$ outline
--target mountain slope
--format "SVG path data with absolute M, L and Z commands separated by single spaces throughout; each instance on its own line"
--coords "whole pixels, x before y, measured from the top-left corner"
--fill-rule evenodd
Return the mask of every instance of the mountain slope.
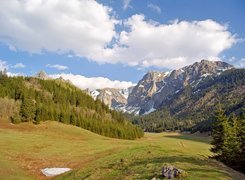
M 110 88 L 106 88 L 104 89 L 100 89 L 91 91 L 90 94 L 94 99 L 98 99 L 104 103 L 109 106 L 109 108 L 113 109 L 118 110 L 126 105 L 129 92 L 129 90 L 127 89 L 120 89 Z
M 146 76 L 143 77 L 143 78 L 133 90 L 134 93 L 136 87 L 140 86 L 142 81 L 147 83 L 145 87 L 149 86 L 154 89 L 156 89 L 156 91 L 152 93 L 148 94 L 140 93 L 136 94 L 136 97 L 132 98 L 130 94 L 128 101 L 129 105 L 134 106 L 139 106 L 140 110 L 139 114 L 144 114 L 153 108 L 158 110 L 165 102 L 169 100 L 170 96 L 172 96 L 182 90 L 189 85 L 194 86 L 204 79 L 205 77 L 210 76 L 217 76 L 222 72 L 229 69 L 234 68 L 233 66 L 226 63 L 225 62 L 215 61 L 202 60 L 201 62 L 197 62 L 191 65 L 182 68 L 177 70 L 173 70 L 172 72 L 167 74 L 163 73 L 158 73 L 161 74 L 159 79 L 157 79 L 156 88 L 154 88 L 154 80 L 147 81 Z M 136 101 L 133 99 L 140 99 L 140 101 Z M 148 89 L 144 89 L 144 91 Z
M 28 77 L 29 78 L 17 77 L 8 77 L 3 74 L 0 78 L 0 101 L 10 104 L 12 103 L 12 107 L 16 107 L 14 110 L 0 115 L 11 118 L 13 123 L 32 121 L 37 124 L 41 121 L 50 120 L 58 121 L 63 123 L 70 124 L 84 128 L 99 134 L 111 137 L 129 139 L 134 139 L 143 135 L 142 130 L 134 126 L 125 119 L 121 113 L 111 110 L 99 100 L 94 101 L 93 98 L 86 94 L 86 92 L 82 91 L 69 83 L 61 79 L 53 80 L 46 80 Z
M 213 113 L 217 105 L 219 104 L 223 107 L 227 114 L 235 113 L 240 115 L 245 107 L 245 69 L 232 69 L 223 72 L 219 75 L 207 76 L 203 79 L 194 85 L 189 85 L 185 87 L 178 92 L 170 96 L 166 100 L 162 102 L 158 111 L 152 113 L 146 116 L 140 117 L 136 117 L 133 121 L 137 124 L 141 124 L 141 126 L 150 131 L 169 129 L 183 129 L 189 127 L 189 128 L 205 120 L 209 125 L 206 124 L 206 128 L 210 127 L 211 121 L 206 121 L 212 119 Z
M 169 73 L 154 72 L 154 71 L 146 74 L 138 83 L 132 90 L 132 91 L 129 95 L 127 103 L 127 108 L 125 109 L 131 113 L 139 114 L 142 109 L 146 110 L 144 111 L 148 111 L 150 110 L 154 107 L 154 103 L 152 100 L 152 96 L 162 88 L 163 85 L 164 87 L 164 77 Z

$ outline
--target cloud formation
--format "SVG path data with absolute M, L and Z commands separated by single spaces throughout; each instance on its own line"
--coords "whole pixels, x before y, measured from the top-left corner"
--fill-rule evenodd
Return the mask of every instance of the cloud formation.
M 151 20 L 147 21 L 143 15 L 135 15 L 124 21 L 124 25 L 128 27 L 130 31 L 121 31 L 118 42 L 112 49 L 106 49 L 100 54 L 94 54 L 93 59 L 103 59 L 107 62 L 118 63 L 118 62 L 134 66 L 151 67 L 149 66 L 164 67 L 172 69 L 181 67 L 202 59 L 208 59 L 212 60 L 217 59 L 220 53 L 229 48 L 237 41 L 235 36 L 230 33 L 227 26 L 218 23 L 210 19 L 202 21 L 194 21 L 190 22 L 186 21 L 176 21 L 169 24 L 160 24 Z
M 8 65 L 6 61 L 0 60 L 0 71 L 3 71 L 4 69 L 8 69 Z
M 122 81 L 115 80 L 111 80 L 107 78 L 101 77 L 92 77 L 90 78 L 79 75 L 69 74 L 65 74 L 64 73 L 60 74 L 48 75 L 52 78 L 57 78 L 61 77 L 66 80 L 70 80 L 73 84 L 81 89 L 85 89 L 89 88 L 91 90 L 107 88 L 120 88 L 118 89 L 126 88 L 130 87 L 134 85 L 132 82 Z
M 147 7 L 160 14 L 161 14 L 161 9 L 158 5 L 150 3 L 150 4 L 147 5 Z
M 57 1 L 35 0 L 10 0 L 6 1 L 0 1 L 0 22 L 1 26 L 0 31 L 0 41 L 8 44 L 11 49 L 18 49 L 28 51 L 32 53 L 39 53 L 44 51 L 42 50 L 59 53 L 66 53 L 73 52 L 82 56 L 89 57 L 89 55 L 102 50 L 107 44 L 111 42 L 112 38 L 116 35 L 115 29 L 116 20 L 112 17 L 110 8 L 99 3 L 93 0 L 61 0 Z
M 66 66 L 57 64 L 51 65 L 52 64 L 47 64 L 46 67 L 53 68 L 59 70 L 63 70 L 70 69 Z
M 116 20 L 113 16 L 112 9 L 99 3 L 94 0 L 65 0 L 53 1 L 39 0 L 35 1 L 31 0 L 9 0 L 7 1 L 0 1 L 0 41 L 8 45 L 11 49 L 18 50 L 24 50 L 33 53 L 39 53 L 48 51 L 58 53 L 70 53 L 78 56 L 85 57 L 89 60 L 94 61 L 100 64 L 105 63 L 115 64 L 120 63 L 130 66 L 145 67 L 162 67 L 172 69 L 181 67 L 202 59 L 218 59 L 219 55 L 225 50 L 230 48 L 237 40 L 235 36 L 228 31 L 228 26 L 209 19 L 201 21 L 177 21 L 167 24 L 161 24 L 152 20 L 146 20 L 144 15 L 138 14 L 132 16 L 125 20 Z M 124 8 L 130 7 L 130 0 L 123 0 Z M 115 27 L 119 21 L 122 22 L 120 31 L 116 32 Z M 150 7 L 158 11 L 160 10 L 151 3 Z
M 241 68 L 245 68 L 245 58 L 241 58 L 238 62 L 239 63 L 235 64 L 236 67 Z
M 25 68 L 27 66 L 22 63 L 18 63 L 14 65 L 11 67 L 15 69 L 20 68 Z

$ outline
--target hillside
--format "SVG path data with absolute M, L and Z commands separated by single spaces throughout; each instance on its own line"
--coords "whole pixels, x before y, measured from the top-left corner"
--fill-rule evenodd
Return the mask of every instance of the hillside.
M 193 86 L 187 86 L 181 90 L 177 93 L 171 96 L 161 105 L 161 109 L 150 114 L 145 116 L 139 117 L 134 117 L 134 123 L 140 124 L 145 128 L 150 131 L 161 131 L 165 129 L 182 129 L 190 128 L 195 125 L 201 122 L 200 126 L 193 128 L 193 131 L 200 130 L 210 130 L 211 122 L 214 111 L 217 105 L 220 104 L 225 111 L 228 116 L 233 113 L 238 115 L 241 114 L 245 106 L 245 69 L 231 69 L 224 72 L 218 76 L 208 76 L 197 84 Z
M 21 77 L 8 77 L 3 74 L 0 77 L 0 116 L 3 118 L 8 118 L 14 123 L 27 122 L 31 121 L 38 125 L 41 121 L 52 120 L 84 128 L 96 133 L 106 136 L 127 139 L 135 139 L 143 136 L 142 130 L 133 125 L 123 117 L 121 113 L 110 109 L 99 100 L 94 101 L 93 98 L 74 86 L 72 84 L 61 79 L 53 80 L 45 80 L 38 78 L 29 77 L 25 78 Z
M 198 137 L 173 133 L 166 133 L 154 134 L 146 133 L 145 137 L 134 141 L 114 139 L 101 136 L 80 128 L 52 121 L 41 122 L 38 126 L 31 123 L 23 123 L 16 125 L 11 124 L 4 119 L 0 119 L 0 179 L 48 179 L 40 173 L 40 169 L 48 167 L 68 167 L 74 169 L 71 171 L 54 179 L 82 179 L 86 178 L 91 179 L 150 179 L 154 177 L 158 177 L 161 173 L 161 169 L 164 164 L 168 163 L 184 170 L 188 173 L 187 179 L 243 179 L 244 176 L 215 161 L 208 159 L 210 146 L 206 137 Z

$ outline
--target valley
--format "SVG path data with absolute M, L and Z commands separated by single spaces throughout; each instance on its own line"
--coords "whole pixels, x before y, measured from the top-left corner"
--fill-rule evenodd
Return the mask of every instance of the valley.
M 0 124 L 0 179 L 48 179 L 42 175 L 40 169 L 48 167 L 70 167 L 72 171 L 56 177 L 53 179 L 150 179 L 160 177 L 161 173 L 161 169 L 164 164 L 170 164 L 182 169 L 188 173 L 186 179 L 239 179 L 244 178 L 244 176 L 217 162 L 208 158 L 211 154 L 209 150 L 210 149 L 209 138 L 187 135 L 183 135 L 176 133 L 162 133 L 156 134 L 147 132 L 143 138 L 135 140 L 124 140 L 114 139 L 98 135 L 86 130 L 76 127 L 52 121 L 47 121 L 37 125 L 30 123 L 23 123 L 14 125 L 5 120 L 1 119 Z
M 211 1 L 181 0 L 140 0 L 101 0 L 0 0 L 0 174 L 0 180 L 137 180 L 155 180 L 172 179 L 201 180 L 245 180 L 245 31 L 244 27 L 245 11 L 244 0 Z

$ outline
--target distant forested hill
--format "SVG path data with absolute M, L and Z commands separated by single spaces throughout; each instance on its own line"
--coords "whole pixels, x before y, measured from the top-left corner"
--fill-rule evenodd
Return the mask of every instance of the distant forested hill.
M 125 139 L 135 139 L 143 136 L 143 131 L 126 120 L 122 114 L 113 110 L 111 110 L 99 100 L 94 101 L 93 98 L 71 84 L 60 79 L 56 80 L 46 80 L 30 77 L 7 77 L 4 73 L 0 73 L 0 117 L 4 118 L 8 118 L 14 123 L 26 122 L 31 121 L 37 124 L 41 121 L 52 120 L 81 127 L 96 133 L 106 136 Z
M 217 76 L 208 76 L 197 84 L 193 86 L 188 85 L 183 89 L 177 93 L 171 96 L 162 104 L 160 109 L 154 112 L 147 115 L 141 116 L 137 116 L 132 118 L 134 123 L 139 125 L 147 131 L 152 131 L 175 130 L 179 129 L 180 130 L 191 129 L 193 132 L 198 130 L 201 131 L 206 131 L 211 130 L 212 117 L 217 105 L 219 105 L 224 109 L 226 114 L 228 115 L 232 114 L 239 115 L 244 111 L 245 105 L 245 69 L 231 69 L 224 72 Z

